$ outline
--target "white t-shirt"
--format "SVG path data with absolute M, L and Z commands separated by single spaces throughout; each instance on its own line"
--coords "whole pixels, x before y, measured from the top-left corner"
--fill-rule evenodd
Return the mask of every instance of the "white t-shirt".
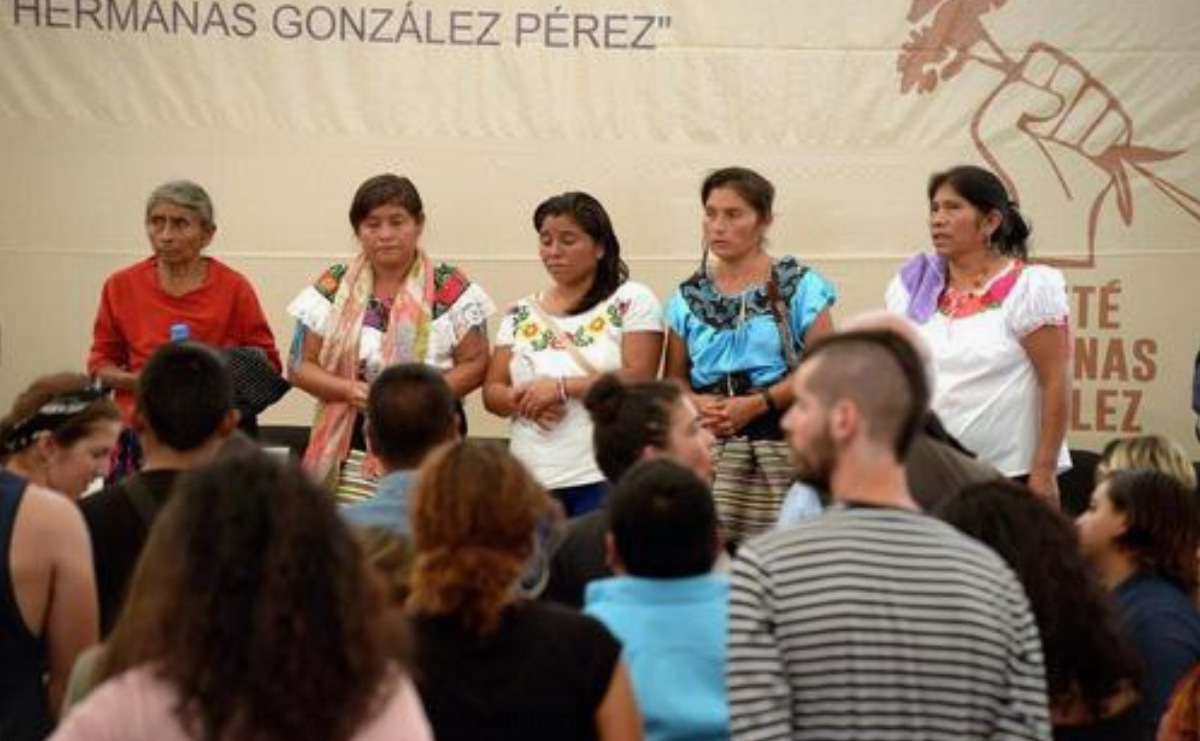
M 950 432 L 981 459 L 1009 477 L 1029 474 L 1037 445 L 1040 416 L 1040 391 L 1034 366 L 1020 343 L 1024 337 L 1043 326 L 1070 323 L 1070 307 L 1064 279 L 1060 271 L 1042 265 L 1025 265 L 1009 292 L 998 304 L 967 317 L 953 318 L 937 310 L 918 330 L 931 349 L 936 372 L 932 406 Z M 889 310 L 904 315 L 911 299 L 898 276 L 887 286 L 886 303 Z M 1058 454 L 1058 472 L 1071 468 L 1070 457 L 1065 440 Z M 991 280 L 993 286 L 1016 267 L 1017 262 Z
M 514 388 L 539 377 L 582 377 L 588 375 L 575 361 L 565 345 L 569 340 L 599 373 L 622 369 L 622 339 L 626 332 L 663 332 L 662 306 L 652 292 L 642 284 L 626 281 L 613 295 L 583 314 L 551 317 L 567 337 L 555 336 L 531 305 L 541 294 L 519 300 L 502 318 L 496 339 L 497 347 L 511 347 L 510 374 Z M 534 474 L 544 487 L 554 489 L 601 482 L 604 478 L 594 459 L 591 420 L 581 401 L 572 397 L 567 403 L 565 417 L 550 430 L 544 430 L 533 421 L 519 418 L 513 420 L 510 446 L 512 451 Z

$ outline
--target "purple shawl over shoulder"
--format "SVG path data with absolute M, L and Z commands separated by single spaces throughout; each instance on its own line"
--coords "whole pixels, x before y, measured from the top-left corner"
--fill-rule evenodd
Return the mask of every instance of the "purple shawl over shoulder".
M 941 256 L 921 252 L 909 259 L 901 268 L 899 274 L 902 284 L 909 294 L 910 298 L 906 314 L 908 318 L 918 323 L 924 323 L 933 315 L 937 308 L 939 298 L 945 286 L 946 278 L 946 262 Z

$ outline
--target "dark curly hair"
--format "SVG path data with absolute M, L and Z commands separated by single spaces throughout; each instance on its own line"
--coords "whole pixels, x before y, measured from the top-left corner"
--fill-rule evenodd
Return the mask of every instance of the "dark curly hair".
M 616 484 L 628 469 L 640 460 L 646 447 L 651 446 L 663 449 L 667 448 L 671 414 L 680 405 L 683 395 L 681 387 L 669 381 L 653 381 L 624 385 L 616 374 L 609 373 L 601 376 L 590 388 L 584 402 L 593 423 L 593 446 L 597 463 L 609 482 Z
M 1075 527 L 1066 517 L 1046 506 L 1034 493 L 1010 481 L 1001 479 L 967 486 L 940 509 L 939 516 L 961 531 L 991 547 L 1012 568 L 1028 596 L 1042 640 L 1049 694 L 1052 704 L 1073 700 L 1076 693 L 1096 719 L 1103 717 L 1105 700 L 1125 687 L 1134 685 L 1138 678 L 1137 659 L 1122 637 L 1111 602 L 1080 552 Z
M 495 630 L 505 609 L 513 603 L 516 585 L 533 550 L 536 523 L 550 509 L 550 498 L 525 467 L 503 446 L 493 442 L 468 440 L 438 448 L 420 468 L 413 498 L 413 523 L 416 545 L 416 561 L 410 580 L 409 610 L 421 615 L 453 617 L 468 629 L 481 634 Z
M 377 713 L 397 681 L 396 664 L 404 661 L 405 638 L 399 613 L 387 611 L 381 587 L 327 494 L 295 465 L 277 463 L 256 450 L 229 456 L 183 477 L 152 531 L 100 670 L 101 679 L 147 664 L 177 691 L 180 723 L 203 741 L 223 739 L 343 741 Z

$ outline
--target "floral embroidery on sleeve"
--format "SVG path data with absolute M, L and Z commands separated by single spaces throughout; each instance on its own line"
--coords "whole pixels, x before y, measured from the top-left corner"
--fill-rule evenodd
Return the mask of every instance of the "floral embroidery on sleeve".
M 441 263 L 434 268 L 434 278 L 435 294 L 432 315 L 435 319 L 446 313 L 458 300 L 469 287 L 471 283 L 464 274 L 452 265 Z
M 629 299 L 620 299 L 609 304 L 606 311 L 607 317 L 614 328 L 621 329 L 624 325 L 624 318 L 628 312 L 631 302 Z M 595 331 L 599 332 L 600 328 Z
M 347 265 L 343 264 L 335 264 L 325 271 L 317 280 L 314 284 L 314 288 L 326 299 L 332 302 L 347 270 Z

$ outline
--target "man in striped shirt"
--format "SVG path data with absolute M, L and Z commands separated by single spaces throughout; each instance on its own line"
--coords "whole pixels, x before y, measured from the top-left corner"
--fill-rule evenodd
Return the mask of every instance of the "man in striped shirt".
M 830 492 L 836 505 L 816 520 L 754 539 L 740 549 L 732 574 L 727 673 L 732 734 L 736 740 L 1051 739 L 1041 647 L 1036 626 L 1021 585 L 997 555 L 943 523 L 920 512 L 906 486 L 902 460 L 928 403 L 929 390 L 914 348 L 894 333 L 862 331 L 838 334 L 811 348 L 794 378 L 795 400 L 783 421 L 799 476 L 806 482 Z

